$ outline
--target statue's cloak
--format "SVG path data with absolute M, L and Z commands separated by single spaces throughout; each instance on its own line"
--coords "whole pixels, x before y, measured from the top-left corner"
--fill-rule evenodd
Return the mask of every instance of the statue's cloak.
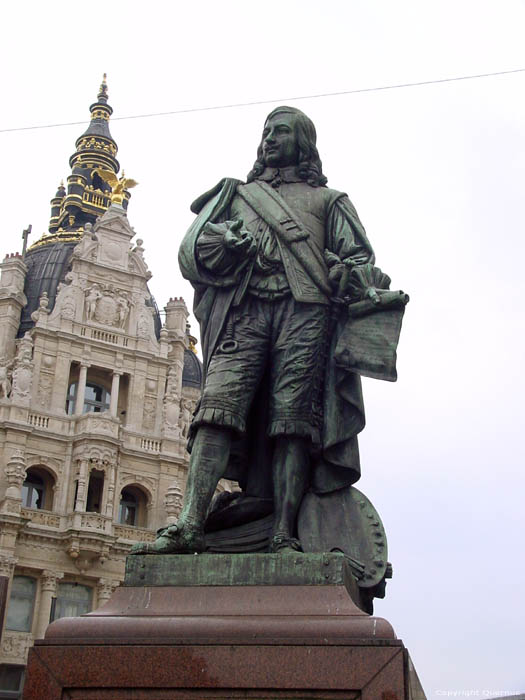
M 312 490 L 318 493 L 328 493 L 355 483 L 360 478 L 360 468 L 357 435 L 364 428 L 365 422 L 360 376 L 334 361 L 335 348 L 343 329 L 345 319 L 334 311 L 330 334 L 326 339 L 327 347 L 323 402 L 323 418 L 321 448 L 313 450 Z M 247 268 L 241 265 L 234 275 L 218 277 L 204 268 L 198 260 L 196 243 L 205 223 L 224 220 L 241 180 L 224 179 L 213 189 L 203 195 L 193 203 L 192 208 L 197 217 L 183 239 L 179 253 L 179 262 L 183 276 L 191 282 L 195 290 L 193 311 L 200 325 L 203 360 L 203 387 L 209 362 L 218 342 L 237 288 Z M 251 495 L 271 498 L 271 470 L 269 465 L 271 450 L 266 437 L 266 425 L 260 425 L 265 418 L 264 378 L 261 389 L 252 406 L 252 415 L 248 423 L 248 435 L 237 437 L 233 447 L 229 467 L 224 477 L 238 481 L 243 489 Z M 364 249 L 373 253 L 354 208 L 348 199 L 342 195 L 338 202 Z M 192 437 L 187 448 L 191 451 Z

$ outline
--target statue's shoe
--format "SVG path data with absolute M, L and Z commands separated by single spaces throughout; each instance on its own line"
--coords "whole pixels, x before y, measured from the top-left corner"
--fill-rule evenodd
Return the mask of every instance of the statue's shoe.
M 182 526 L 175 525 L 171 525 L 158 531 L 156 540 L 152 543 L 137 543 L 131 547 L 130 554 L 150 554 L 199 553 L 204 551 L 205 547 L 204 535 L 199 532 L 188 530 Z
M 301 544 L 298 539 L 290 537 L 283 533 L 276 533 L 273 537 L 270 544 L 270 553 L 286 553 L 303 552 Z

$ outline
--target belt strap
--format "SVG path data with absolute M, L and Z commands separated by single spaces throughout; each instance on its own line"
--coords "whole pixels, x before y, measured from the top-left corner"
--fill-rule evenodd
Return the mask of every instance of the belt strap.
M 246 185 L 242 185 L 237 188 L 237 193 L 256 213 L 263 220 L 268 224 L 275 233 L 280 244 L 285 246 L 296 259 L 308 274 L 313 283 L 328 297 L 333 293 L 328 282 L 328 270 L 321 253 L 312 242 L 308 233 L 293 210 L 278 192 L 262 181 L 254 181 L 254 185 L 258 188 L 257 197 Z

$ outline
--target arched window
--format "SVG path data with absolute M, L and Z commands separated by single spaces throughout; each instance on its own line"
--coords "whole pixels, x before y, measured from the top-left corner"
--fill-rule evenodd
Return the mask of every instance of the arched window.
M 47 471 L 38 467 L 32 467 L 27 470 L 27 475 L 22 487 L 22 506 L 28 508 L 37 509 L 52 510 L 54 480 Z
M 131 485 L 124 488 L 121 493 L 118 516 L 118 523 L 139 527 L 146 527 L 147 513 L 147 498 L 144 492 L 137 486 Z
M 76 583 L 59 583 L 57 587 L 57 594 L 51 615 L 52 621 L 64 617 L 76 617 L 81 615 L 90 611 L 92 606 L 92 590 L 90 587 Z
M 110 392 L 104 386 L 91 382 L 87 382 L 85 392 L 83 409 L 83 413 L 93 412 L 98 413 L 109 410 L 111 396 Z M 73 415 L 75 410 L 76 398 L 78 390 L 78 382 L 73 382 L 69 387 L 66 403 L 66 414 Z
M 90 473 L 87 495 L 86 510 L 88 512 L 95 512 L 100 513 L 101 511 L 104 485 L 104 477 L 105 475 L 104 471 L 96 469 L 92 469 Z
M 22 487 L 22 505 L 27 508 L 42 509 L 45 495 L 45 490 L 43 479 L 35 473 L 28 473 Z
M 36 579 L 26 576 L 15 575 L 13 578 L 7 614 L 6 629 L 15 631 L 26 632 L 30 632 L 32 627 L 34 605 L 36 589 Z
M 136 524 L 137 516 L 137 500 L 132 491 L 124 489 L 121 494 L 119 509 L 119 523 L 133 526 Z

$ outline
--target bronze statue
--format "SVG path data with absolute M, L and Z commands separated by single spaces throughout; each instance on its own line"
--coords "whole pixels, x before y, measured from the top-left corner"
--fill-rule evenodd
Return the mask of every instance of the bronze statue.
M 395 380 L 395 352 L 406 295 L 387 291 L 390 279 L 374 266 L 374 254 L 355 209 L 345 194 L 328 188 L 317 149 L 315 126 L 305 114 L 291 107 L 277 107 L 266 119 L 256 161 L 245 183 L 227 178 L 195 201 L 191 208 L 198 216 L 183 240 L 178 257 L 182 272 L 195 288 L 194 312 L 200 323 L 204 365 L 203 391 L 191 425 L 189 447 L 191 457 L 183 508 L 178 523 L 160 530 L 154 544 L 136 544 L 131 553 L 183 553 L 205 551 L 205 523 L 214 520 L 214 529 L 231 527 L 273 514 L 269 552 L 302 551 L 297 524 L 298 512 L 307 492 L 328 495 L 348 490 L 360 475 L 357 435 L 365 424 L 359 373 Z M 238 480 L 242 493 L 224 497 L 209 511 L 218 480 L 223 477 Z M 377 342 L 378 318 L 391 319 L 379 324 L 383 341 Z

